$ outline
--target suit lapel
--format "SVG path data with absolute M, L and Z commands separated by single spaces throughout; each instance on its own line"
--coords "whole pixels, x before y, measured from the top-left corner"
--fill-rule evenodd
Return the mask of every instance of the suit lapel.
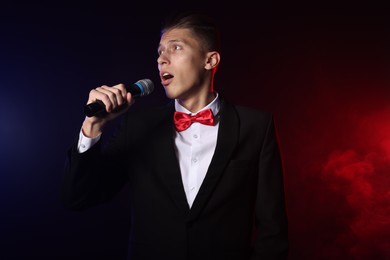
M 220 119 L 217 142 L 215 151 L 209 167 L 204 180 L 192 206 L 188 220 L 190 221 L 196 218 L 200 213 L 212 194 L 230 159 L 238 142 L 239 130 L 239 121 L 235 110 L 233 106 L 221 99 Z
M 173 120 L 174 106 L 169 106 L 166 113 L 164 113 L 163 117 L 168 117 L 167 120 L 161 120 L 162 126 L 155 130 L 159 132 L 157 136 L 164 138 L 157 138 L 154 140 L 154 144 L 157 148 L 158 154 L 156 154 L 155 162 L 156 171 L 158 174 L 161 181 L 165 186 L 178 207 L 186 214 L 188 213 L 189 209 L 181 177 L 180 168 L 176 155 L 174 146 L 173 133 Z

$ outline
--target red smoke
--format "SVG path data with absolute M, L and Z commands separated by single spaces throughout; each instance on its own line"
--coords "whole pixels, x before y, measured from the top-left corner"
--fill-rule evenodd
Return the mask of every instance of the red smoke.
M 347 255 L 356 259 L 384 259 L 390 256 L 390 189 L 390 180 L 389 175 L 390 171 L 390 110 L 380 112 L 361 118 L 356 124 L 356 133 L 350 133 L 356 136 L 354 144 L 356 147 L 351 149 L 334 151 L 329 156 L 322 169 L 321 179 L 328 184 L 331 192 L 342 195 L 345 201 L 346 207 L 353 210 L 354 214 L 349 220 L 348 224 L 350 229 L 350 234 L 343 233 L 339 233 L 335 242 L 338 246 L 342 247 L 351 242 L 350 238 L 353 237 L 353 243 L 348 249 Z

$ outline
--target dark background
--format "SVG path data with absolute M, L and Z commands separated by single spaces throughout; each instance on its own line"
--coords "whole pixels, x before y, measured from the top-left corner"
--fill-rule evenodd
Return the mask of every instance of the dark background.
M 255 4 L 240 3 L 220 4 L 179 2 L 143 3 L 116 4 L 112 2 L 105 4 L 17 4 L 0 6 L 0 209 L 0 259 L 126 259 L 129 223 L 129 212 L 125 190 L 111 203 L 81 212 L 71 212 L 64 209 L 59 194 L 67 149 L 77 136 L 84 118 L 83 109 L 89 90 L 103 84 L 132 83 L 143 78 L 151 78 L 157 87 L 150 96 L 137 100 L 137 107 L 156 105 L 168 102 L 159 81 L 156 59 L 160 25 L 165 13 L 177 10 L 198 9 L 215 16 L 222 29 L 223 48 L 221 66 L 216 77 L 216 89 L 227 98 L 236 103 L 270 111 L 275 114 L 285 166 L 285 184 L 290 227 L 291 249 L 290 259 L 390 259 L 390 194 L 389 190 L 390 148 L 389 8 L 375 4 L 351 2 L 336 3 L 326 2 L 284 4 L 268 1 L 260 1 Z

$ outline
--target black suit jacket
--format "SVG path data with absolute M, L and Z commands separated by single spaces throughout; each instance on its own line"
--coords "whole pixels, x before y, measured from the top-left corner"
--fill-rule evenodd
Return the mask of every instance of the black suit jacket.
M 76 143 L 69 152 L 63 188 L 63 196 L 65 204 L 69 209 L 80 210 L 110 200 L 125 184 L 129 185 L 131 209 L 130 259 L 153 260 L 181 260 L 185 259 L 208 260 L 286 259 L 288 249 L 287 232 L 287 219 L 285 207 L 283 176 L 283 167 L 272 115 L 268 113 L 234 105 L 222 100 L 220 114 L 220 124 L 216 149 L 207 173 L 191 209 L 188 205 L 183 187 L 179 165 L 176 157 L 173 136 L 173 104 L 147 110 L 127 113 L 120 130 L 103 150 L 100 142 L 83 154 L 77 153 Z

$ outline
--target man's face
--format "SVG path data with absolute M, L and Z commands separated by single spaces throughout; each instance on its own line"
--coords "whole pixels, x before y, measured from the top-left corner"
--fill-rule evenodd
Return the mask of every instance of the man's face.
M 202 89 L 209 88 L 205 79 L 206 71 L 205 67 L 207 59 L 207 53 L 202 50 L 200 41 L 192 34 L 190 29 L 172 29 L 165 32 L 161 37 L 158 52 L 159 56 L 157 60 L 158 64 L 158 68 L 160 73 L 161 83 L 164 86 L 167 97 L 173 99 L 190 99 L 196 97 Z

